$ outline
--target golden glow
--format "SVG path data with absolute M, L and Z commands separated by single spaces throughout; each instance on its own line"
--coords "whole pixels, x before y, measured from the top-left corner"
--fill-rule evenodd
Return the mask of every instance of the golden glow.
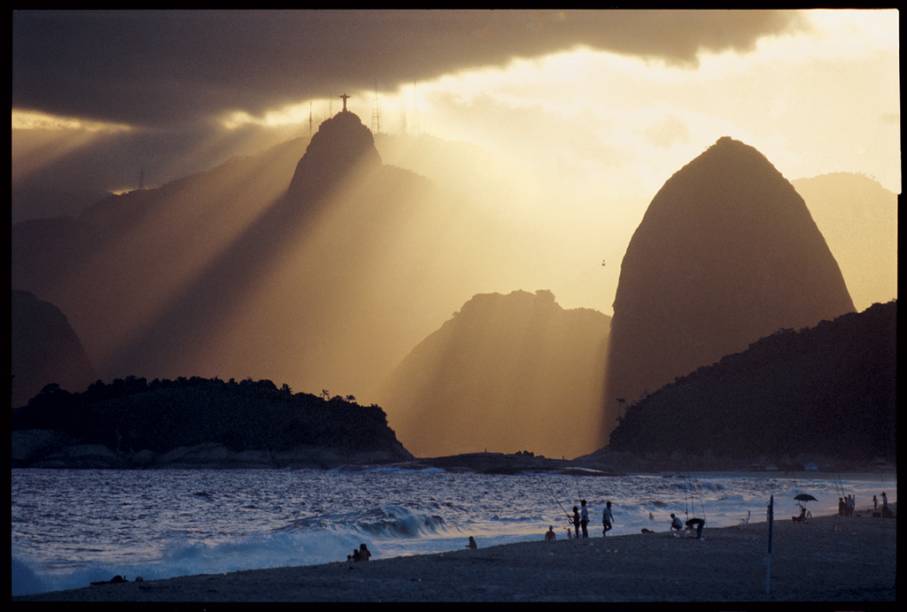
M 12 109 L 12 130 L 19 130 L 81 131 L 95 133 L 101 132 L 106 133 L 125 132 L 131 129 L 129 125 L 106 122 L 100 122 L 70 117 L 58 116 L 35 111 Z
M 322 99 L 292 104 L 267 111 L 260 116 L 255 116 L 244 111 L 234 111 L 226 114 L 220 121 L 221 125 L 228 130 L 234 130 L 245 126 L 252 125 L 267 128 L 275 128 L 298 127 L 308 123 L 311 108 L 313 121 L 320 122 L 327 118 L 330 110 L 330 102 Z M 334 113 L 339 109 L 339 101 L 334 107 Z
M 516 59 L 504 66 L 464 70 L 380 93 L 382 132 L 433 135 L 446 140 L 476 144 L 487 154 L 484 166 L 434 163 L 415 156 L 398 155 L 395 163 L 477 194 L 490 214 L 510 224 L 512 240 L 536 243 L 531 256 L 514 269 L 509 288 L 550 288 L 565 308 L 589 306 L 610 314 L 622 255 L 651 198 L 669 176 L 725 134 L 759 148 L 789 180 L 838 170 L 873 174 L 889 191 L 900 192 L 899 89 L 898 24 L 895 10 L 804 10 L 809 27 L 796 33 L 761 38 L 751 52 L 700 53 L 697 66 L 681 66 L 580 47 L 534 59 Z M 303 129 L 308 119 L 308 100 L 253 116 L 237 113 L 224 124 L 234 127 L 253 124 L 273 129 Z M 351 92 L 350 109 L 371 126 L 374 92 Z M 312 103 L 316 119 L 327 115 L 330 101 L 323 98 Z M 482 172 L 481 188 L 473 185 L 476 172 Z M 572 244 L 568 253 L 560 246 L 565 239 Z
M 12 178 L 14 182 L 26 179 L 55 161 L 73 153 L 99 139 L 130 131 L 129 126 L 119 124 L 96 122 L 75 118 L 51 115 L 44 113 L 13 108 L 12 113 Z
M 610 315 L 625 250 L 652 197 L 670 176 L 722 136 L 729 135 L 758 148 L 789 180 L 839 170 L 875 175 L 888 190 L 900 192 L 898 12 L 894 11 L 820 11 L 805 11 L 811 30 L 760 39 L 752 52 L 702 53 L 696 66 L 679 66 L 581 47 L 535 59 L 516 59 L 503 66 L 464 70 L 380 93 L 381 131 L 376 141 L 385 163 L 409 169 L 433 180 L 438 189 L 399 195 L 406 207 L 378 211 L 368 220 L 354 202 L 371 201 L 364 177 L 353 177 L 309 227 L 274 247 L 268 267 L 252 278 L 217 326 L 215 345 L 179 347 L 200 373 L 270 378 L 310 392 L 325 388 L 370 402 L 382 377 L 417 344 L 476 293 L 550 289 L 564 308 L 589 307 Z M 155 332 L 155 323 L 176 308 L 198 282 L 228 261 L 231 250 L 264 217 L 287 187 L 302 149 L 276 163 L 235 166 L 217 181 L 175 191 L 156 217 L 143 218 L 98 251 L 61 292 L 92 294 L 81 283 L 133 272 L 114 255 L 128 250 L 137 258 L 161 244 L 179 245 L 158 265 L 168 273 L 147 277 L 142 295 L 112 296 L 122 317 L 104 324 L 105 332 L 82 337 L 100 367 L 108 366 L 132 340 Z M 337 98 L 318 97 L 252 114 L 238 109 L 215 119 L 223 130 L 197 142 L 187 159 L 211 160 L 229 145 L 238 153 L 306 134 L 310 113 L 316 126 L 342 106 Z M 129 131 L 129 127 L 13 109 L 13 180 L 18 180 L 99 137 Z M 330 333 L 331 344 L 293 354 L 269 325 L 278 319 L 286 330 L 310 324 L 303 316 L 311 311 Z M 578 394 L 571 401 L 590 404 L 587 428 L 573 440 L 572 453 L 595 448 L 594 401 Z M 349 107 L 370 128 L 375 93 L 371 91 L 350 91 Z M 242 368 L 250 335 L 274 356 L 257 371 Z M 414 426 L 402 409 L 387 405 L 390 423 L 415 440 Z M 173 179 L 184 175 L 185 158 L 168 160 L 159 174 Z M 521 450 L 523 434 L 487 446 L 496 450 Z M 77 330 L 96 312 L 67 312 Z M 565 369 L 601 374 L 579 361 L 564 361 Z M 452 438 L 442 441 L 451 452 L 471 450 Z M 600 396 L 597 379 L 580 381 Z M 501 418 L 510 419 L 519 407 L 509 405 Z M 355 266 L 330 265 L 340 255 Z M 339 245 L 337 236 L 356 236 Z

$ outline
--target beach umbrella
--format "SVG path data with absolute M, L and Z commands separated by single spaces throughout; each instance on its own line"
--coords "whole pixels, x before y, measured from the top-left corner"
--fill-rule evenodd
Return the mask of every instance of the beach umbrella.
M 803 493 L 802 493 L 795 496 L 794 499 L 798 501 L 818 501 L 816 500 L 818 499 L 811 495 Z

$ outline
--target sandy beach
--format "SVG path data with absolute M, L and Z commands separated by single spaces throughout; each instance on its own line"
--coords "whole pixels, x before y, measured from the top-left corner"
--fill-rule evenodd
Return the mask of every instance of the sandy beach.
M 361 601 L 600 601 L 607 602 L 702 601 L 751 602 L 755 601 L 870 602 L 895 601 L 896 591 L 896 520 L 874 518 L 864 511 L 854 518 L 818 517 L 805 524 L 794 523 L 785 515 L 774 523 L 772 594 L 765 594 L 767 523 L 751 523 L 748 527 L 705 528 L 703 539 L 673 537 L 667 533 L 627 535 L 578 541 L 560 540 L 551 544 L 540 541 L 495 546 L 469 550 L 352 563 L 342 562 L 313 566 L 280 568 L 97 586 L 25 597 L 16 601 L 234 602 Z

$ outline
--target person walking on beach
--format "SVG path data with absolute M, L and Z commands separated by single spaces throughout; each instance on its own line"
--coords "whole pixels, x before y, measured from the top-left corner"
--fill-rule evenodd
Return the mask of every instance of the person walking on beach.
M 613 522 L 612 505 L 610 500 L 606 502 L 606 506 L 603 512 L 603 537 L 605 537 L 607 532 L 612 529 Z
M 845 506 L 844 499 L 840 497 L 839 496 L 838 509 L 838 515 L 840 516 L 844 516 L 845 512 Z
M 874 512 L 877 511 L 878 511 L 878 500 L 876 495 L 873 495 L 873 508 Z
M 882 499 L 881 516 L 883 518 L 891 518 L 894 516 L 891 510 L 888 505 L 887 493 L 883 492 L 881 494 Z
M 548 530 L 545 534 L 545 541 L 548 542 L 552 542 L 556 541 L 556 534 L 553 529 L 553 526 L 549 526 Z
M 468 541 L 466 548 L 470 549 L 471 550 L 476 550 L 477 548 L 477 544 L 473 536 L 469 536 Z
M 588 533 L 587 528 L 589 521 L 589 517 L 586 500 L 582 499 L 581 502 L 581 520 L 582 536 L 584 539 L 588 538 Z
M 575 531 L 575 537 L 578 539 L 580 536 L 580 515 L 577 506 L 573 506 L 572 511 L 573 509 L 573 518 L 572 518 Z

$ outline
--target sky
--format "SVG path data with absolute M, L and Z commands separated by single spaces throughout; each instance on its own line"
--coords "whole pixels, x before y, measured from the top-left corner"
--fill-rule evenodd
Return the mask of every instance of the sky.
M 162 183 L 307 132 L 310 109 L 317 121 L 340 109 L 339 93 L 351 94 L 350 106 L 372 130 L 376 100 L 383 133 L 425 134 L 482 147 L 495 160 L 490 188 L 508 196 L 493 199 L 500 215 L 549 244 L 571 244 L 570 257 L 539 268 L 498 291 L 552 289 L 563 307 L 593 307 L 610 314 L 622 255 L 649 202 L 664 181 L 722 136 L 729 135 L 759 149 L 789 180 L 842 170 L 870 175 L 891 191 L 900 192 L 900 129 L 898 13 L 891 10 L 723 11 L 156 11 L 15 12 L 13 16 L 12 97 L 14 207 L 29 205 L 24 195 L 18 203 L 16 185 L 32 182 L 62 190 L 85 184 L 105 191 L 136 188 L 140 167 L 147 185 Z M 456 167 L 439 181 L 464 180 Z

